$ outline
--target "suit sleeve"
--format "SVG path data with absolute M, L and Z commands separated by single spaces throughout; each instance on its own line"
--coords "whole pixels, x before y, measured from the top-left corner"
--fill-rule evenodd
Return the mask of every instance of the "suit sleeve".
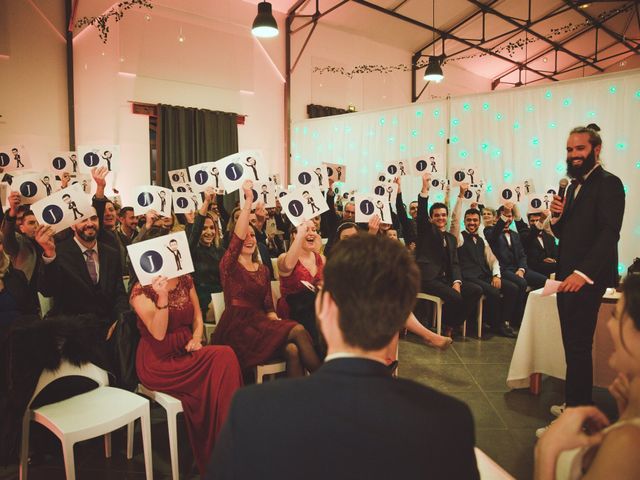
M 19 242 L 16 233 L 16 219 L 10 216 L 8 212 L 2 222 L 1 230 L 3 234 L 4 238 L 3 242 L 6 253 L 10 255 L 8 256 L 14 257 L 18 255 L 20 248 Z
M 606 177 L 600 190 L 600 197 L 597 203 L 595 217 L 598 233 L 588 253 L 576 269 L 593 279 L 597 277 L 602 270 L 607 267 L 615 253 L 620 236 L 625 206 L 625 195 L 622 183 L 617 176 Z
M 229 220 L 229 214 L 224 206 L 224 196 L 216 193 L 216 203 L 218 207 L 218 211 L 220 216 L 223 232 L 225 230 Z
M 398 192 L 396 199 L 396 206 L 397 216 L 402 229 L 403 236 L 406 246 L 413 242 L 415 242 L 415 240 L 409 219 L 407 215 L 406 209 L 404 205 L 401 192 Z
M 331 236 L 336 230 L 339 219 L 338 215 L 335 208 L 335 194 L 329 189 L 326 195 L 326 199 L 329 210 L 325 211 L 320 215 L 321 219 L 321 229 L 322 237 L 327 238 Z
M 49 263 L 42 262 L 41 267 L 37 273 L 38 277 L 37 284 L 39 293 L 46 297 L 52 297 L 57 295 L 59 291 L 58 288 L 63 286 L 61 281 L 59 280 L 60 276 L 60 264 L 59 255 L 57 254 L 55 258 Z
M 528 268 L 527 261 L 527 257 L 520 237 L 515 243 L 517 258 L 518 268 L 524 269 L 526 271 Z M 515 240 L 514 235 L 512 235 L 512 243 Z
M 456 246 L 454 244 L 451 248 L 451 263 L 452 281 L 454 282 L 458 281 L 462 282 L 462 277 L 460 268 L 458 255 Z M 457 240 L 453 239 L 454 243 Z
M 462 200 L 460 197 L 456 197 L 455 204 L 451 215 L 449 231 L 456 239 L 460 236 L 460 220 L 462 208 Z
M 216 440 L 214 449 L 206 472 L 204 476 L 204 480 L 230 480 L 236 478 L 234 470 L 234 460 L 237 453 L 234 448 L 234 419 L 236 415 L 237 403 L 234 398 L 229 413 L 221 431 Z
M 527 250 L 529 242 L 537 236 L 537 229 L 530 228 L 522 219 L 518 219 L 520 220 L 515 221 L 516 228 L 518 233 L 519 233 L 522 244 Z
M 445 438 L 452 443 L 450 450 L 452 456 L 451 461 L 446 463 L 450 466 L 450 470 L 449 478 L 455 478 L 475 480 L 480 478 L 475 455 L 475 436 L 473 418 L 469 408 L 463 404 L 460 412 L 455 414 L 450 417 L 449 434 Z
M 129 298 L 125 289 L 122 274 L 121 264 L 118 258 L 116 256 L 114 263 L 116 273 L 115 278 L 116 285 L 115 286 L 115 302 L 113 312 L 114 320 L 119 320 L 123 313 L 130 310 Z
M 194 222 L 188 230 L 186 228 L 187 234 L 188 242 L 190 250 L 193 251 L 197 246 L 204 227 L 204 223 L 206 216 L 201 215 L 199 211 L 197 211 L 195 217 Z

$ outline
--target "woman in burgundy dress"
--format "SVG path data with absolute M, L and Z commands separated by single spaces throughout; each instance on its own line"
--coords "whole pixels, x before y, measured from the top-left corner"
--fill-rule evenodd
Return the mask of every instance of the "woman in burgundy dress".
M 245 370 L 268 361 L 279 355 L 284 356 L 287 363 L 287 373 L 289 377 L 303 376 L 305 369 L 314 372 L 321 363 L 314 349 L 309 335 L 302 325 L 288 320 L 280 320 L 274 311 L 271 291 L 269 270 L 258 261 L 258 256 L 255 232 L 249 223 L 252 202 L 248 200 L 244 204 L 230 240 L 229 246 L 220 263 L 220 274 L 225 300 L 225 309 L 213 336 L 213 343 L 230 345 L 237 355 L 241 368 Z M 245 181 L 242 187 L 246 199 L 252 199 L 252 181 Z
M 191 277 L 186 275 L 170 280 L 161 276 L 156 277 L 151 285 L 143 287 L 138 283 L 133 287 L 130 302 L 138 317 L 138 327 L 141 333 L 141 339 L 137 349 L 136 370 L 141 383 L 148 388 L 172 395 L 182 402 L 189 439 L 200 474 L 205 473 L 214 442 L 226 418 L 233 394 L 242 384 L 242 374 L 235 355 L 231 348 L 223 346 L 201 346 L 203 323 L 197 295 Z
M 277 309 L 278 316 L 282 318 L 290 318 L 302 324 L 310 334 L 317 349 L 320 349 L 320 341 L 315 322 L 315 289 L 322 280 L 325 259 L 318 251 L 320 243 L 315 224 L 312 220 L 302 223 L 297 229 L 292 227 L 291 234 L 292 242 L 288 252 L 281 255 L 278 259 L 278 268 L 280 280 L 281 297 L 278 302 Z

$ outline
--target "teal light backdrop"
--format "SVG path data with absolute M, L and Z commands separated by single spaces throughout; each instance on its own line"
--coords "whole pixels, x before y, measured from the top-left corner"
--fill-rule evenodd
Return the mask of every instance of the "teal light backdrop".
M 625 216 L 620 244 L 620 273 L 625 273 L 627 267 L 639 253 L 636 246 L 640 238 L 640 71 L 634 70 L 619 74 L 601 75 L 583 79 L 453 98 L 377 111 L 363 112 L 297 122 L 291 128 L 291 173 L 295 174 L 300 168 L 325 162 L 347 164 L 347 187 L 368 193 L 377 173 L 390 161 L 413 158 L 428 153 L 437 153 L 444 159 L 448 169 L 457 166 L 476 166 L 487 184 L 486 203 L 493 206 L 498 204 L 495 193 L 501 184 L 533 179 L 537 191 L 557 185 L 559 180 L 565 173 L 565 147 L 568 132 L 575 126 L 597 123 L 602 130 L 603 146 L 601 157 L 604 167 L 622 178 L 627 195 Z M 403 196 L 406 203 L 415 198 L 420 185 L 416 176 L 403 182 Z

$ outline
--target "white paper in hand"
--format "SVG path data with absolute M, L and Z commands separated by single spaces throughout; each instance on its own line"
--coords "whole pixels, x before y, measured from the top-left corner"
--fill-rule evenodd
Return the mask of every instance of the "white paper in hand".
M 105 167 L 111 172 L 117 170 L 119 161 L 120 149 L 118 145 L 91 146 L 85 145 L 83 146 L 79 146 L 77 150 L 79 159 L 80 171 L 86 172 L 90 172 L 93 167 Z
M 302 222 L 320 215 L 329 209 L 325 199 L 320 189 L 316 187 L 308 188 L 300 187 L 293 191 L 279 198 L 284 212 L 294 225 L 297 226 Z
M 388 176 L 395 177 L 407 176 L 411 174 L 411 162 L 408 160 L 399 160 L 397 161 L 393 161 L 388 163 L 385 168 L 385 172 Z
M 200 191 L 204 191 L 209 187 L 214 188 L 218 194 L 223 191 L 222 175 L 221 170 L 223 168 L 219 162 L 206 162 L 194 165 L 188 167 L 192 185 L 195 190 Z
M 315 186 L 325 191 L 328 187 L 328 182 L 329 176 L 327 172 L 327 167 L 323 165 L 324 166 L 316 167 L 304 168 L 297 173 L 293 179 L 295 184 L 301 187 L 308 187 Z
M 14 144 L 8 145 L 0 146 L 0 167 L 4 173 L 11 172 L 25 171 L 31 168 L 31 164 L 30 157 L 24 145 Z
M 335 182 L 345 182 L 347 179 L 347 168 L 345 165 L 330 163 L 325 163 L 322 165 L 326 167 L 328 176 Z
M 268 171 L 268 167 L 260 151 L 254 150 L 236 153 L 215 162 L 218 166 L 221 176 L 221 184 L 227 193 L 233 192 L 239 189 L 245 180 L 250 180 L 255 183 L 261 181 L 267 181 L 269 176 Z
M 171 190 L 163 187 L 150 186 L 137 186 L 132 190 L 133 198 L 128 202 L 134 206 L 134 215 L 144 215 L 150 210 L 154 210 L 159 216 L 168 217 L 171 215 L 172 198 L 171 194 Z
M 72 186 L 57 192 L 33 204 L 31 208 L 36 218 L 40 224 L 50 225 L 57 233 L 80 221 L 87 219 L 95 212 L 91 204 L 91 197 L 87 194 L 83 192 L 80 186 Z
M 478 183 L 480 179 L 479 170 L 476 166 L 457 166 L 452 169 L 453 172 L 451 184 L 454 186 L 458 186 L 462 183 L 474 184 Z
M 173 187 L 177 185 L 184 184 L 189 182 L 189 178 L 188 174 L 187 169 L 178 169 L 174 170 L 168 171 L 168 175 L 170 182 L 171 186 Z
M 154 278 L 160 275 L 165 276 L 170 279 L 190 273 L 194 270 L 187 238 L 184 230 L 127 246 L 130 260 L 136 274 L 141 285 L 145 286 L 151 284 Z
M 11 189 L 20 193 L 21 197 L 21 203 L 26 204 L 32 204 L 52 194 L 54 190 L 53 174 L 43 173 L 27 173 L 19 175 L 13 177 L 12 182 Z
M 367 223 L 373 215 L 377 214 L 380 218 L 380 222 L 390 224 L 392 223 L 391 214 L 389 203 L 382 200 L 378 197 L 374 195 L 368 195 L 355 193 L 355 208 L 356 212 L 355 219 L 357 223 Z
M 445 176 L 444 165 L 439 155 L 435 154 L 430 154 L 412 159 L 412 169 L 415 175 L 420 176 L 424 173 L 430 173 L 432 177 Z
M 262 202 L 266 208 L 276 208 L 276 199 L 275 186 L 267 181 L 263 182 L 254 183 L 252 190 L 253 193 L 252 208 L 255 208 L 258 202 Z M 243 207 L 245 202 L 244 195 L 240 195 L 240 207 Z
M 72 173 L 78 173 L 78 168 L 77 153 L 74 151 L 66 151 L 62 152 L 57 152 L 49 154 L 49 165 L 52 171 L 59 173 L 65 172 Z
M 176 214 L 181 213 L 181 214 L 194 212 L 199 210 L 202 204 L 202 199 L 200 193 L 190 193 L 172 192 L 173 209 Z
M 552 194 L 531 194 L 527 196 L 528 207 L 527 213 L 537 213 L 542 212 L 549 209 L 553 198 Z
M 373 194 L 377 197 L 388 203 L 395 204 L 398 190 L 398 185 L 395 183 L 380 182 L 375 184 L 373 188 Z

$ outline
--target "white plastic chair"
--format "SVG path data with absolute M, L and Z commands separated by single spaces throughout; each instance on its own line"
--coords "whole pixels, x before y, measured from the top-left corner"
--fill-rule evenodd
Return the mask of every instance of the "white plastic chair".
M 442 308 L 444 301 L 440 297 L 433 295 L 421 292 L 417 294 L 417 299 L 431 302 L 435 304 L 434 308 L 433 319 L 436 326 L 436 333 L 441 336 L 442 328 Z
M 277 263 L 277 258 L 271 258 L 271 260 L 273 271 L 274 277 L 277 281 L 279 278 L 279 271 Z
M 173 480 L 179 480 L 179 458 L 177 426 L 177 415 L 183 412 L 182 404 L 180 400 L 168 394 L 149 389 L 140 383 L 137 388 L 137 392 L 156 402 L 165 409 L 167 417 L 168 434 L 170 451 L 170 455 L 172 475 Z
M 478 337 L 480 340 L 482 337 L 482 331 L 483 315 L 482 317 L 483 304 L 486 297 L 483 294 L 478 301 L 476 320 L 477 321 Z M 463 338 L 466 337 L 466 328 L 467 320 L 463 324 Z
M 263 383 L 264 377 L 281 373 L 286 371 L 286 362 L 278 360 L 274 360 L 267 363 L 256 366 L 255 369 L 256 383 Z M 216 324 L 219 322 L 225 307 L 223 293 L 214 293 L 212 296 L 212 302 L 215 314 Z M 277 291 L 279 295 L 279 282 L 273 280 L 272 285 L 272 296 L 275 296 L 274 287 L 274 283 L 277 283 Z
M 105 371 L 90 363 L 77 367 L 64 360 L 56 371 L 43 371 L 23 417 L 20 462 L 20 480 L 26 480 L 28 471 L 29 436 L 31 420 L 40 423 L 54 433 L 61 441 L 67 480 L 75 480 L 74 443 L 105 435 L 105 457 L 111 458 L 111 432 L 127 425 L 127 459 L 133 458 L 133 428 L 135 420 L 140 418 L 141 422 L 146 478 L 153 479 L 149 401 L 128 391 L 108 386 L 108 377 Z M 36 396 L 49 384 L 55 380 L 67 376 L 81 376 L 93 379 L 99 386 L 95 389 L 55 403 L 33 409 L 29 408 Z

